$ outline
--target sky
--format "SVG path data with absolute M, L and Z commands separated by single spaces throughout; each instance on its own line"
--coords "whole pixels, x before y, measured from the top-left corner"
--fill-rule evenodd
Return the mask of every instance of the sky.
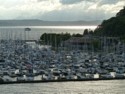
M 84 20 L 88 21 L 95 20 L 102 20 L 107 19 L 113 16 L 115 16 L 116 13 L 125 6 L 125 0 L 0 0 L 0 19 L 6 20 L 11 19 L 38 19 L 48 21 L 73 21 Z

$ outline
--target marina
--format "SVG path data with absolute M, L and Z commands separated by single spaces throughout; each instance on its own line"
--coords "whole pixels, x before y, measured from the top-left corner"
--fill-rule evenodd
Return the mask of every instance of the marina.
M 0 94 L 125 94 L 125 0 L 0 0 Z
M 84 45 L 87 49 L 81 49 L 76 45 L 77 49 L 66 49 L 62 47 L 56 47 L 52 48 L 51 45 L 41 45 L 35 41 L 29 42 L 31 41 L 25 40 L 28 37 L 24 35 L 24 40 L 18 39 L 16 38 L 11 40 L 11 35 L 7 35 L 10 37 L 6 40 L 1 40 L 0 43 L 0 82 L 1 84 L 8 83 L 25 83 L 30 82 L 28 83 L 35 82 L 51 82 L 72 81 L 81 81 L 102 80 L 125 79 L 125 62 L 124 43 L 121 47 L 121 43 L 118 42 L 119 45 L 115 48 L 117 50 L 112 50 L 112 52 L 106 52 L 108 47 L 104 45 L 105 49 L 100 52 L 92 50 L 88 50 L 88 49 L 84 43 L 83 47 Z M 27 31 L 26 29 L 24 33 L 28 32 Z M 105 40 L 104 43 L 105 45 Z

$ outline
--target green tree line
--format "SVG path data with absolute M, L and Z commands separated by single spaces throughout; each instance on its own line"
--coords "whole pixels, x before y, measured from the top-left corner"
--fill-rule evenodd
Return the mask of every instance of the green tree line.
M 69 33 L 59 33 L 61 34 L 53 33 L 46 33 L 42 34 L 40 38 L 41 42 L 41 44 L 46 45 L 52 45 L 54 47 L 61 46 L 61 43 L 71 38 L 72 37 L 82 37 L 89 34 L 93 34 L 93 31 L 88 29 L 85 29 L 83 33 L 84 34 L 78 34 L 80 33 L 70 35 L 72 34 Z

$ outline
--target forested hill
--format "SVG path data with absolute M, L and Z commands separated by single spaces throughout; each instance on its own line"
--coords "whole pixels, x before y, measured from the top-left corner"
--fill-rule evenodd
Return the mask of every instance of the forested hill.
M 104 36 L 111 36 L 120 37 L 125 39 L 125 7 L 119 11 L 116 15 L 116 16 L 109 19 L 107 20 L 105 20 L 101 23 L 102 24 L 97 27 L 99 28 L 96 28 L 94 33 L 97 35 Z

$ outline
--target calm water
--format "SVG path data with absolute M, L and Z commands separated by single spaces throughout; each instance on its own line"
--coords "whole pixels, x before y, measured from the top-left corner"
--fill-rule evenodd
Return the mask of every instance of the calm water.
M 0 39 L 8 39 L 6 38 L 10 39 L 8 38 L 19 39 L 24 39 L 24 35 L 26 35 L 26 39 L 39 39 L 42 34 L 45 33 L 65 33 L 67 32 L 73 34 L 74 32 L 74 34 L 78 33 L 83 34 L 84 29 L 90 29 L 94 30 L 97 26 L 3 26 L 5 27 L 0 27 Z M 24 29 L 28 27 L 29 28 L 31 28 L 31 31 L 24 32 Z
M 115 80 L 113 81 L 102 81 L 86 82 L 68 82 L 54 83 L 56 82 L 52 83 L 43 83 L 27 84 L 20 84 L 4 85 L 0 85 L 0 94 L 125 94 L 125 80 L 118 80 L 120 81 Z

